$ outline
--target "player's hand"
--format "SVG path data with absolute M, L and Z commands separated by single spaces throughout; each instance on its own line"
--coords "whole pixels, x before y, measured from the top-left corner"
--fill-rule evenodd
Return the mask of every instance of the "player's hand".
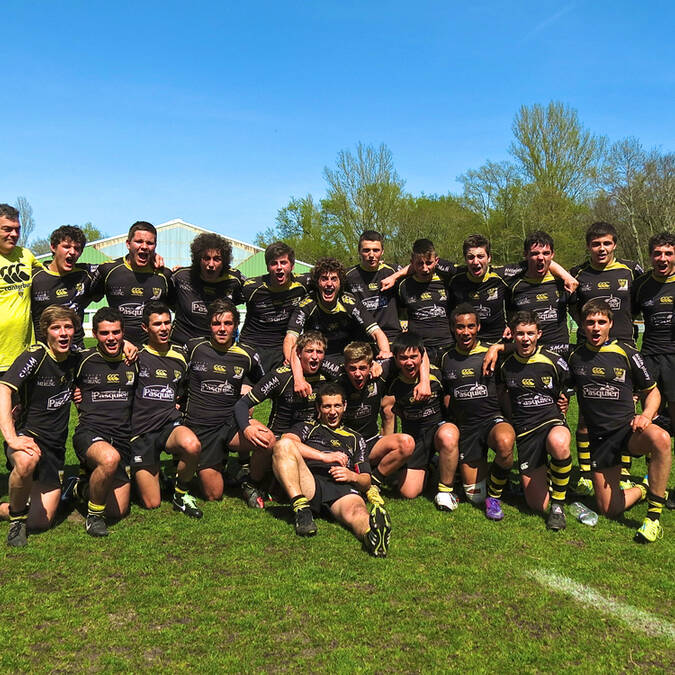
M 377 361 L 373 361 L 371 365 L 370 374 L 370 379 L 376 379 L 382 375 L 383 369 L 381 364 Z
M 73 402 L 77 405 L 81 404 L 81 403 L 83 399 L 81 390 L 79 387 L 75 387 L 73 391 Z
M 384 360 L 392 358 L 393 354 L 391 351 L 387 351 L 381 350 L 378 354 L 376 358 L 379 359 Z
M 340 483 L 349 482 L 353 480 L 353 472 L 345 467 L 341 466 L 338 467 L 334 466 L 329 469 L 329 473 L 335 481 Z
M 633 419 L 631 423 L 631 427 L 633 431 L 637 432 L 641 432 L 645 429 L 651 424 L 651 420 L 646 416 L 642 414 L 637 414 Z
M 251 423 L 243 432 L 246 439 L 254 446 L 264 448 L 270 448 L 276 440 L 274 434 L 268 428 L 261 424 L 255 424 Z
M 312 386 L 303 378 L 302 380 L 294 379 L 294 392 L 304 398 L 307 398 L 312 392 Z
M 10 441 L 7 441 L 7 445 L 12 451 L 23 452 L 31 456 L 35 455 L 39 457 L 41 456 L 41 451 L 34 439 L 28 436 L 18 436 Z
M 569 400 L 564 394 L 560 394 L 560 395 L 557 401 L 557 404 L 562 413 L 565 415 L 567 414 L 569 407 Z
M 413 397 L 415 401 L 425 401 L 431 398 L 431 388 L 430 383 L 424 383 L 420 381 L 415 387 L 413 393 Z
M 165 262 L 164 258 L 160 255 L 156 253 L 155 252 L 153 265 L 155 269 L 159 269 L 165 266 Z
M 497 361 L 500 353 L 503 349 L 503 345 L 495 344 L 496 345 L 491 345 L 485 355 L 483 362 L 483 375 L 490 376 L 494 373 Z
M 346 467 L 349 460 L 348 456 L 343 452 L 338 451 L 330 453 L 324 453 L 326 463 L 333 463 L 337 462 L 341 467 Z
M 385 291 L 395 286 L 398 276 L 395 272 L 380 281 L 380 291 Z
M 571 294 L 575 292 L 579 284 L 578 280 L 570 275 L 566 275 L 563 279 L 564 283 L 564 287 L 567 292 Z
M 512 334 L 511 330 L 509 326 L 506 326 L 503 331 L 502 338 L 508 340 L 512 339 Z
M 123 345 L 123 351 L 125 358 L 125 363 L 128 365 L 134 363 L 137 359 L 139 349 L 134 345 L 126 340 L 124 340 Z

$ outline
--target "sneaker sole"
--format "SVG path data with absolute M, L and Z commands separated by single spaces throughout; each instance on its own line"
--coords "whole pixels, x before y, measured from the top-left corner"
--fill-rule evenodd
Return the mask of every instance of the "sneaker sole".
M 371 530 L 371 533 L 375 533 L 377 537 L 376 543 L 372 547 L 372 556 L 385 558 L 388 552 L 391 530 L 391 525 L 388 513 L 383 508 L 378 508 L 374 510 L 373 518 L 374 520 L 374 526 Z
M 173 511 L 179 512 L 188 517 L 195 519 L 202 519 L 203 514 L 200 510 L 198 513 L 190 512 L 183 508 L 173 503 Z

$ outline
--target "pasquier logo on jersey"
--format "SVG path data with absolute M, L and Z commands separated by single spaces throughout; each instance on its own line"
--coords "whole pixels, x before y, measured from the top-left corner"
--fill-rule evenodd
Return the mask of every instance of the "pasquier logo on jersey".
M 145 399 L 164 401 L 174 401 L 174 393 L 171 387 L 163 385 L 151 385 L 144 387 L 142 397 Z
M 586 384 L 583 388 L 583 393 L 586 398 L 619 400 L 620 396 L 620 391 L 618 388 L 608 385 Z
M 126 317 L 141 317 L 143 309 L 143 304 L 131 303 L 125 303 L 118 306 L 118 310 Z
M 47 410 L 53 410 L 61 408 L 69 402 L 71 398 L 71 393 L 70 388 L 54 396 L 49 398 L 47 402 Z
M 193 301 L 191 306 L 192 312 L 195 314 L 206 315 L 207 313 L 206 303 L 202 301 Z
M 92 392 L 91 399 L 93 403 L 103 402 L 126 401 L 129 399 L 129 392 L 124 390 L 111 390 L 113 391 Z
M 454 396 L 459 400 L 463 400 L 481 398 L 488 398 L 488 387 L 482 384 L 476 383 L 474 384 L 463 385 L 454 389 Z
M 543 407 L 551 405 L 554 403 L 553 398 L 547 394 L 535 393 L 531 394 L 527 393 L 519 396 L 517 400 L 518 401 L 518 405 L 524 408 Z
M 201 391 L 205 393 L 220 394 L 233 394 L 234 390 L 233 386 L 228 382 L 223 382 L 210 380 L 206 380 L 201 383 Z

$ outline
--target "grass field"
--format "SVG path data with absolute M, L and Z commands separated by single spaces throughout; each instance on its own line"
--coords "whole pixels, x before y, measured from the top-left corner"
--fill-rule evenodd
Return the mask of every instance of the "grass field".
M 618 523 L 602 519 L 594 529 L 569 519 L 567 531 L 548 533 L 542 518 L 528 512 L 519 498 L 507 499 L 502 523 L 488 522 L 481 511 L 464 502 L 454 514 L 438 513 L 432 505 L 432 490 L 412 502 L 393 498 L 387 500 L 394 527 L 390 555 L 386 560 L 368 558 L 352 535 L 337 524 L 319 519 L 319 535 L 307 540 L 294 535 L 288 506 L 272 504 L 265 512 L 249 510 L 237 495 L 204 505 L 205 517 L 197 523 L 171 511 L 170 503 L 151 513 L 134 505 L 130 516 L 111 528 L 111 535 L 102 541 L 86 536 L 81 515 L 73 510 L 48 533 L 31 536 L 27 548 L 13 551 L 0 543 L 0 602 L 3 612 L 0 672 L 179 670 L 211 672 L 365 671 L 370 672 L 472 671 L 477 672 L 672 672 L 675 668 L 675 634 L 673 560 L 675 549 L 675 516 L 664 513 L 665 539 L 651 546 L 633 544 L 632 536 L 647 510 L 639 504 Z M 68 469 L 76 474 L 73 450 L 68 450 Z M 644 461 L 635 462 L 633 474 L 642 476 Z M 8 484 L 3 473 L 0 491 L 5 498 Z

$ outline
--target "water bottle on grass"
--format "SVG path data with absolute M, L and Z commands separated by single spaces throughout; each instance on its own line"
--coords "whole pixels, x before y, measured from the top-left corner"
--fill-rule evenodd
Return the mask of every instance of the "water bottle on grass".
M 583 524 L 591 526 L 595 526 L 598 521 L 598 514 L 587 507 L 582 503 L 577 501 L 572 503 L 569 507 L 569 512 Z

